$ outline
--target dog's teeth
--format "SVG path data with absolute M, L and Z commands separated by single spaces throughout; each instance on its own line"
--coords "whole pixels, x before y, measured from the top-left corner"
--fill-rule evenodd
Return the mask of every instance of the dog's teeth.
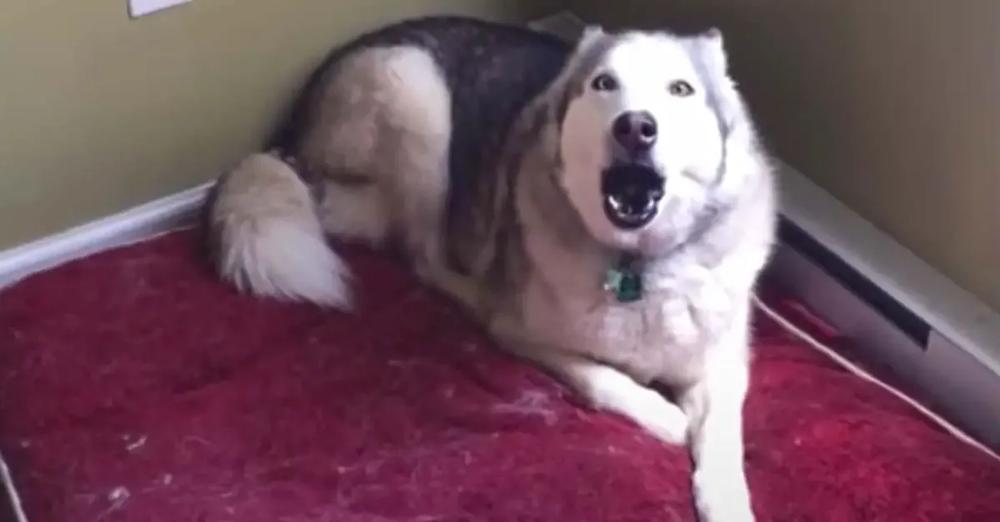
M 622 207 L 622 204 L 616 196 L 612 195 L 608 196 L 608 200 L 613 210 L 620 211 Z

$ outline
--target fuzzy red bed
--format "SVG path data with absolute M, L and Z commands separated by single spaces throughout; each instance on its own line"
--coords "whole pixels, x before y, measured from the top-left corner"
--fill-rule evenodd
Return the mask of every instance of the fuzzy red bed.
M 193 233 L 183 232 L 82 260 L 34 277 L 0 294 L 0 441 L 31 522 L 96 521 L 547 521 L 692 521 L 686 452 L 657 442 L 623 419 L 587 409 L 549 376 L 494 351 L 484 335 L 443 298 L 417 284 L 392 261 L 371 252 L 348 250 L 360 290 L 359 311 L 351 315 L 242 297 L 216 281 L 205 264 Z M 769 321 L 757 319 L 752 389 L 746 408 L 747 469 L 756 512 L 762 521 L 1000 521 L 1000 464 L 950 436 L 881 389 L 838 368 Z

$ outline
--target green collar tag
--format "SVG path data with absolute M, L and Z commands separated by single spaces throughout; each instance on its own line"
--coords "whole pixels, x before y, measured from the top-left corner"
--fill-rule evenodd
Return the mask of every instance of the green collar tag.
M 608 291 L 613 292 L 619 303 L 629 303 L 637 301 L 641 299 L 643 293 L 641 273 L 634 268 L 633 263 L 634 259 L 630 256 L 623 256 L 619 263 L 608 269 L 605 279 L 604 289 Z

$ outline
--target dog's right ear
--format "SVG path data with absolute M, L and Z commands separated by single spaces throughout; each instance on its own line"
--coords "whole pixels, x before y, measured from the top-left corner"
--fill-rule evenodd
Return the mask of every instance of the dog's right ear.
M 589 25 L 584 28 L 583 32 L 578 41 L 577 48 L 579 50 L 585 49 L 597 41 L 606 34 L 602 26 L 596 25 Z
M 575 48 L 564 65 L 562 70 L 549 87 L 546 93 L 539 102 L 538 111 L 548 112 L 548 117 L 560 124 L 554 128 L 560 128 L 570 102 L 584 91 L 585 78 L 590 72 L 589 63 L 598 59 L 601 52 L 601 48 L 610 37 L 600 25 L 588 25 L 584 29 L 577 42 Z

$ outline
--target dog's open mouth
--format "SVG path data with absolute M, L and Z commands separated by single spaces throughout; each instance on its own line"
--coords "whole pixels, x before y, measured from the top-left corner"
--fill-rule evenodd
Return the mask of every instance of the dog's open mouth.
M 664 179 L 653 167 L 639 164 L 624 164 L 611 167 L 602 173 L 602 190 L 604 211 L 612 224 L 621 229 L 632 230 L 640 228 L 652 221 L 658 211 L 658 204 L 664 193 Z

